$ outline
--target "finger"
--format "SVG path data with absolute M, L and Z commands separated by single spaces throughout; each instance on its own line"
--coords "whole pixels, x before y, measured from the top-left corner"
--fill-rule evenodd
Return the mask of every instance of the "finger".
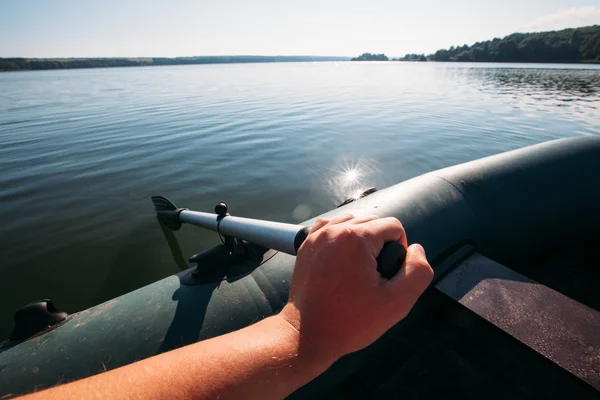
M 319 218 L 312 226 L 310 232 L 311 234 L 316 232 L 320 229 L 327 225 L 331 220 L 326 218 Z
M 374 220 L 379 219 L 379 217 L 375 215 L 369 215 L 365 216 L 357 217 L 353 219 L 348 221 L 349 224 L 361 224 Z
M 360 225 L 362 231 L 364 230 L 365 237 L 372 237 L 376 239 L 377 247 L 379 252 L 383 246 L 384 243 L 392 241 L 399 241 L 405 248 L 408 247 L 406 235 L 403 227 L 399 220 L 392 217 L 382 218 L 375 219 Z
M 415 302 L 432 281 L 434 273 L 427 259 L 423 247 L 419 244 L 412 244 L 407 250 L 405 261 L 399 271 L 389 282 L 393 288 L 393 292 L 399 295 L 403 292 L 403 296 L 407 296 L 410 302 Z
M 346 213 L 331 219 L 326 218 L 322 218 L 318 219 L 312 227 L 310 232 L 311 234 L 316 232 L 324 227 L 328 225 L 333 225 L 345 222 L 354 219 L 353 215 Z
M 329 225 L 334 225 L 343 223 L 354 219 L 355 218 L 354 215 L 346 213 L 347 214 L 343 214 L 332 219 L 331 220 L 328 224 Z

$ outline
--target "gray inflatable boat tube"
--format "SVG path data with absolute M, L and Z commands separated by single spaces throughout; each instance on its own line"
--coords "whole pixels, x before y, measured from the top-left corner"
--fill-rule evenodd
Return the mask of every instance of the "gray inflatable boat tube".
M 480 252 L 499 259 L 538 252 L 547 252 L 598 232 L 600 225 L 600 137 L 579 137 L 540 144 L 428 173 L 388 188 L 323 215 L 329 217 L 342 213 L 371 214 L 396 217 L 403 222 L 409 241 L 423 244 L 434 267 L 461 244 L 470 243 Z M 286 304 L 295 258 L 278 252 L 248 274 L 221 282 L 189 286 L 182 284 L 180 279 L 186 272 L 169 277 L 76 314 L 60 327 L 0 352 L 0 397 L 10 394 L 21 394 L 113 369 L 156 354 L 242 328 L 279 311 Z M 309 384 L 306 393 L 322 393 L 344 377 L 347 369 L 335 365 L 325 378 Z

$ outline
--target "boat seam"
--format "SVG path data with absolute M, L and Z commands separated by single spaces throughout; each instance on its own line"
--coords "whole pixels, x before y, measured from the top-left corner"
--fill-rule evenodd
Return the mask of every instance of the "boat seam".
M 464 192 L 458 187 L 455 184 L 448 180 L 443 177 L 437 175 L 433 175 L 436 177 L 446 182 L 456 189 L 463 197 L 464 199 L 471 209 L 474 217 L 476 214 L 475 208 L 471 203 L 468 197 L 465 192 Z

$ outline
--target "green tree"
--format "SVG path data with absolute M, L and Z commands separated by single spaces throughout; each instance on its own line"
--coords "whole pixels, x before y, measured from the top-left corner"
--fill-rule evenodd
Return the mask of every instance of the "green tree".
M 490 41 L 476 43 L 472 46 L 465 45 L 439 50 L 428 56 L 433 61 L 472 61 L 483 62 L 488 61 L 505 62 L 595 62 L 600 56 L 600 25 L 565 30 L 558 31 L 531 33 L 515 33 L 507 36 L 502 39 L 496 38 Z

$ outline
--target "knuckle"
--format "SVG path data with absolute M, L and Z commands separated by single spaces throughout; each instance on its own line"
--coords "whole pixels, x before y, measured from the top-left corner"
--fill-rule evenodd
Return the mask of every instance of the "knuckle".
M 330 222 L 330 219 L 324 218 L 320 218 L 316 220 L 314 225 L 318 225 L 319 226 L 324 225 Z
M 340 239 L 346 242 L 355 242 L 360 237 L 357 231 L 356 230 L 353 226 L 347 226 L 339 229 L 337 234 Z
M 389 221 L 390 225 L 394 226 L 397 229 L 403 232 L 404 232 L 404 228 L 402 224 L 399 219 L 393 217 L 389 217 L 385 219 L 388 221 Z
M 330 227 L 325 227 L 316 232 L 316 233 L 313 240 L 316 242 L 329 242 L 333 235 L 333 233 Z
M 313 234 L 319 230 L 327 225 L 330 221 L 329 219 L 325 218 L 318 218 L 312 226 L 310 230 L 310 233 Z

